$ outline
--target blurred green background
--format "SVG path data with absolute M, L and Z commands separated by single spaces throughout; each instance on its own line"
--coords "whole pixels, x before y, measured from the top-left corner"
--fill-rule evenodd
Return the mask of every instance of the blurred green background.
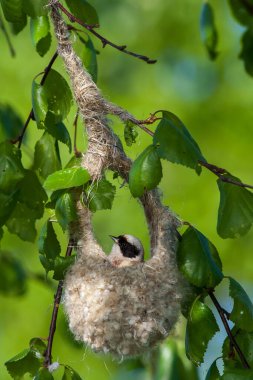
M 199 145 L 208 162 L 225 168 L 246 183 L 253 183 L 252 169 L 253 113 L 253 79 L 245 73 L 242 61 L 237 58 L 240 48 L 240 36 L 243 30 L 234 20 L 226 1 L 213 0 L 219 37 L 218 50 L 220 54 L 214 63 L 209 60 L 200 39 L 199 20 L 202 0 L 182 0 L 178 2 L 170 0 L 138 0 L 110 1 L 94 0 L 90 3 L 95 6 L 100 18 L 101 33 L 118 44 L 127 44 L 129 49 L 159 60 L 155 65 L 149 65 L 107 47 L 103 49 L 98 41 L 93 40 L 100 53 L 98 57 L 98 83 L 105 97 L 126 109 L 140 119 L 159 109 L 169 110 L 179 116 Z M 163 178 L 161 184 L 164 204 L 169 205 L 182 219 L 190 222 L 209 238 L 216 246 L 223 262 L 224 274 L 234 276 L 247 290 L 252 291 L 253 269 L 251 262 L 253 239 L 252 229 L 244 238 L 223 240 L 216 234 L 216 227 L 219 195 L 215 176 L 204 169 L 199 178 L 192 170 L 163 161 Z M 47 337 L 53 302 L 52 290 L 46 280 L 38 281 L 31 273 L 44 273 L 38 259 L 37 246 L 22 241 L 6 232 L 1 244 L 1 249 L 12 252 L 23 261 L 25 267 L 31 275 L 27 291 L 23 296 L 13 298 L 0 295 L 0 355 L 2 363 L 28 347 L 30 337 Z M 54 52 L 55 43 L 44 58 L 39 57 L 32 46 L 28 27 L 12 40 L 17 56 L 11 59 L 5 39 L 0 35 L 1 56 L 0 65 L 0 103 L 14 106 L 24 122 L 31 108 L 31 83 L 36 74 L 43 70 Z M 122 372 L 126 365 L 107 357 L 92 354 L 87 348 L 73 344 L 61 313 L 53 347 L 54 360 L 72 366 L 87 380 L 102 379 L 141 379 L 142 373 L 132 372 L 125 376 Z M 117 192 L 112 211 L 99 211 L 94 217 L 95 234 L 107 253 L 113 245 L 108 236 L 124 233 L 134 234 L 142 240 L 147 251 L 149 246 L 147 229 L 141 208 L 131 196 L 126 187 L 120 188 L 121 181 L 116 179 Z M 32 161 L 34 145 L 41 135 L 33 121 L 29 126 L 23 156 L 24 164 L 29 166 Z M 137 144 L 125 150 L 134 159 L 151 141 L 149 136 L 140 130 Z M 211 345 L 208 359 L 217 357 L 221 342 L 222 333 Z M 184 321 L 182 321 L 175 333 L 182 349 Z M 74 106 L 66 124 L 73 136 Z M 113 127 L 116 133 L 123 137 L 123 125 L 114 120 Z M 69 160 L 67 148 L 61 145 L 63 164 Z M 10 378 L 5 368 L 1 363 L 0 378 L 6 380 Z M 84 147 L 83 134 L 80 123 L 78 141 L 79 147 Z M 229 305 L 224 285 L 219 292 L 225 303 Z M 54 67 L 64 73 L 63 65 L 59 58 Z M 207 366 L 201 366 L 200 371 L 201 378 L 205 375 Z M 67 241 L 62 241 L 63 251 Z

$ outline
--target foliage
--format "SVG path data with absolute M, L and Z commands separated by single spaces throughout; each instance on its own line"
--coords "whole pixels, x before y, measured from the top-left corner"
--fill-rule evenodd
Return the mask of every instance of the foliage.
M 77 217 L 75 202 L 77 197 L 95 213 L 101 210 L 110 210 L 117 195 L 117 173 L 113 174 L 113 184 L 107 177 L 94 184 L 86 170 L 80 167 L 80 158 L 76 146 L 76 138 L 72 142 L 68 119 L 75 100 L 65 75 L 52 67 L 56 54 L 44 71 L 40 81 L 37 75 L 31 83 L 32 110 L 24 126 L 18 112 L 12 105 L 0 105 L 0 203 L 0 236 L 3 240 L 7 230 L 23 241 L 34 243 L 38 236 L 39 260 L 50 280 L 59 281 L 58 290 L 61 288 L 65 273 L 75 259 L 74 255 L 61 255 L 64 238 L 69 226 Z M 229 292 L 234 304 L 230 313 L 223 310 L 214 293 L 219 283 L 228 286 L 223 272 L 221 258 L 214 244 L 201 232 L 186 221 L 188 227 L 182 234 L 177 255 L 178 267 L 193 290 L 184 304 L 184 315 L 186 319 L 185 351 L 190 363 L 180 354 L 179 343 L 171 340 L 161 345 L 154 356 L 155 364 L 132 361 L 133 369 L 125 368 L 118 375 L 120 380 L 130 374 L 144 379 L 149 370 L 154 371 L 157 379 L 198 379 L 196 367 L 205 361 L 205 353 L 212 338 L 220 329 L 220 321 L 213 312 L 215 306 L 228 333 L 223 345 L 224 374 L 220 374 L 215 360 L 209 369 L 205 379 L 252 379 L 253 305 L 244 288 L 233 278 L 229 277 Z M 154 132 L 148 131 L 152 136 L 142 151 L 137 147 L 138 155 L 132 164 L 129 176 L 129 189 L 133 197 L 141 197 L 147 191 L 155 188 L 162 180 L 167 167 L 163 160 L 192 169 L 200 176 L 204 167 L 217 176 L 220 203 L 217 207 L 217 233 L 223 239 L 239 237 L 248 233 L 253 221 L 253 201 L 252 188 L 226 170 L 209 163 L 207 154 L 203 155 L 192 131 L 172 111 L 162 110 L 154 113 L 151 122 Z M 41 58 L 46 55 L 55 41 L 50 23 L 48 1 L 0 0 L 4 23 L 8 23 L 13 34 L 19 34 L 29 23 L 31 41 L 36 52 Z M 95 8 L 85 0 L 67 1 L 61 3 L 66 12 L 71 12 L 72 21 L 79 23 L 78 28 L 70 27 L 74 48 L 95 82 L 98 78 L 97 51 L 92 38 L 79 29 L 84 27 L 96 36 L 95 28 L 100 22 Z M 45 362 L 45 351 L 49 345 L 39 338 L 33 338 L 28 347 L 5 363 L 6 368 L 13 379 L 22 379 L 28 373 L 35 379 L 54 379 L 54 368 Z M 22 259 L 12 252 L 0 250 L 1 281 L 0 292 L 6 296 L 21 296 L 26 292 L 29 274 L 24 267 Z M 253 43 L 253 1 L 228 0 L 232 15 L 243 26 L 240 57 L 248 74 L 253 75 L 252 47 Z M 200 32 L 203 43 L 210 59 L 215 60 L 218 56 L 218 29 L 216 25 L 216 7 L 205 1 L 200 14 Z M 131 151 L 138 135 L 138 127 L 146 122 L 127 120 L 124 129 L 124 141 Z M 26 142 L 23 138 L 30 120 L 35 120 L 39 139 Z M 80 375 L 67 364 L 63 364 L 62 380 L 81 380 Z M 123 47 L 111 43 L 102 37 L 103 47 L 110 43 L 119 50 L 149 63 L 155 63 L 146 57 L 129 52 Z M 29 165 L 24 156 L 28 146 L 33 155 Z M 63 155 L 67 147 L 68 164 L 64 165 Z M 228 324 L 228 318 L 234 325 L 232 332 Z M 43 218 L 42 228 L 37 221 Z M 208 299 L 214 302 L 211 308 Z M 75 156 L 71 155 L 73 145 Z

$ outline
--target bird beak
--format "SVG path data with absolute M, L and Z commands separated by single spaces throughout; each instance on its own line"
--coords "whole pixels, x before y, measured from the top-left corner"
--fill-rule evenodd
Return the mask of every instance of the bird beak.
M 110 235 L 109 235 L 112 240 L 117 243 L 118 241 L 118 237 L 117 237 Z

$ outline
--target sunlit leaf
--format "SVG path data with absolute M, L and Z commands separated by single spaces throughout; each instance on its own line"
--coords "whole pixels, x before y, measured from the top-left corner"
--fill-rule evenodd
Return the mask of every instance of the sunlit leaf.
M 229 291 L 230 297 L 233 299 L 234 303 L 232 311 L 230 314 L 230 320 L 234 322 L 237 328 L 241 328 L 243 330 L 249 331 L 253 331 L 253 306 L 251 301 L 249 297 L 245 291 L 239 283 L 233 279 L 234 278 L 229 277 L 230 284 Z
M 218 54 L 216 48 L 217 48 L 218 36 L 214 18 L 214 14 L 212 6 L 207 2 L 204 2 L 202 7 L 200 21 L 200 27 L 201 37 L 204 44 L 211 60 L 214 60 L 217 56 Z
M 136 139 L 138 135 L 138 133 L 134 124 L 128 121 L 129 122 L 126 122 L 124 130 L 124 138 L 127 146 L 132 146 L 132 144 L 136 142 Z
M 193 227 L 189 227 L 184 233 L 178 247 L 177 258 L 180 271 L 181 271 L 190 283 L 198 287 L 212 288 L 219 284 L 223 277 L 222 270 L 222 265 L 217 251 L 214 245 L 199 231 Z
M 6 141 L 0 144 L 0 191 L 4 193 L 9 194 L 18 188 L 16 187 L 24 177 L 24 169 L 21 162 L 21 154 L 20 150 L 10 143 Z
M 107 209 L 111 209 L 115 194 L 116 190 L 116 187 L 112 185 L 109 181 L 108 181 L 104 179 L 101 180 L 93 183 L 88 187 L 86 191 L 87 197 L 87 202 L 89 209 L 93 212 L 100 210 Z
M 55 212 L 57 219 L 63 230 L 64 231 L 68 228 L 69 224 L 77 218 L 77 216 L 75 204 L 73 197 L 71 193 L 63 193 L 57 200 L 55 206 Z
M 96 11 L 94 7 L 89 4 L 86 0 L 76 0 L 74 1 L 70 0 L 66 0 L 66 2 L 69 8 L 73 15 L 83 22 L 91 25 L 95 25 L 99 23 L 98 16 Z
M 18 296 L 24 294 L 26 287 L 26 282 L 27 278 L 26 273 L 20 260 L 17 260 L 11 252 L 0 251 L 0 274 L 1 272 L 0 281 L 0 292 L 6 296 Z
M 64 373 L 62 379 L 63 380 L 83 380 L 80 376 L 74 369 L 69 366 L 65 366 Z
M 41 138 L 37 142 L 35 146 L 34 163 L 34 168 L 40 176 L 40 177 L 45 178 L 52 173 L 60 169 L 61 169 L 61 165 L 58 148 L 56 139 L 46 132 L 45 132 Z
M 67 168 L 57 171 L 52 174 L 48 176 L 44 183 L 44 188 L 48 190 L 53 190 L 53 191 L 61 189 L 63 189 L 80 186 L 88 182 L 90 178 L 90 176 L 86 169 L 85 169 L 81 167 L 77 168 L 78 167 L 73 167 L 71 168 Z
M 37 52 L 38 52 L 40 56 L 44 56 L 49 49 L 51 44 L 51 40 L 50 27 L 48 16 L 40 16 L 35 18 L 31 18 L 30 25 L 30 29 L 32 40 Z
M 67 82 L 57 71 L 51 69 L 44 84 L 41 85 L 33 81 L 32 90 L 32 102 L 34 115 L 39 129 L 45 127 L 45 120 L 48 112 L 50 112 L 54 115 L 55 123 L 60 122 L 65 119 L 69 112 L 72 104 L 72 96 L 71 91 Z
M 149 190 L 155 188 L 159 183 L 162 177 L 162 168 L 160 160 L 157 151 L 157 147 L 153 145 L 150 145 L 141 153 L 133 163 L 129 173 L 129 187 L 131 192 L 134 197 L 138 197 L 142 196 L 145 190 Z
M 5 361 L 5 365 L 10 375 L 14 380 L 18 380 L 23 378 L 22 377 L 27 373 L 28 373 L 32 376 L 34 376 L 38 370 L 41 364 L 40 361 L 34 354 L 30 349 L 25 349 L 25 350 L 6 362 Z
M 64 279 L 64 277 L 69 267 L 70 266 L 75 263 L 76 258 L 73 254 L 72 256 L 66 257 L 64 257 L 60 256 L 56 257 L 54 264 L 54 273 L 53 278 L 58 281 Z
M 205 161 L 205 160 L 197 144 L 192 137 L 182 122 L 177 116 L 172 113 L 167 111 L 163 111 L 163 117 L 158 125 L 154 135 L 154 144 L 158 145 L 157 151 L 160 158 L 163 158 L 175 163 L 181 164 L 194 169 L 200 175 L 201 169 L 198 160 Z
M 203 362 L 204 355 L 207 348 L 209 342 L 215 334 L 215 333 L 219 331 L 219 328 L 212 312 L 208 306 L 196 299 L 192 307 L 188 317 L 186 331 L 186 339 L 185 343 L 186 349 L 186 354 L 191 361 L 198 365 Z
M 246 234 L 249 230 L 253 222 L 253 193 L 245 188 L 228 183 L 225 182 L 220 179 L 217 181 L 220 193 L 220 201 L 218 213 L 217 231 L 219 235 L 223 238 L 233 238 L 239 235 L 242 236 Z M 234 179 L 240 183 L 239 179 L 231 176 L 228 177 Z

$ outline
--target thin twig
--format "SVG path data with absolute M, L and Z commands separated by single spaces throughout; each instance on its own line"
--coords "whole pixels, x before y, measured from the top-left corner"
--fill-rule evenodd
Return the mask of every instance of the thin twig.
M 218 166 L 202 161 L 198 160 L 200 161 L 198 161 L 200 165 L 205 167 L 209 170 L 214 174 L 219 177 L 220 180 L 224 182 L 233 184 L 234 185 L 242 187 L 247 188 L 253 189 L 253 186 L 248 184 L 243 183 L 239 181 L 237 181 L 225 175 L 229 173 L 225 170 L 225 169 L 217 167 Z
M 77 126 L 79 114 L 77 110 L 77 112 L 73 123 L 74 129 L 74 141 L 73 145 L 74 153 L 76 157 L 81 157 L 81 153 L 77 148 Z
M 54 305 L 51 320 L 49 331 L 49 335 L 47 341 L 47 347 L 44 354 L 44 366 L 47 367 L 51 364 L 52 360 L 52 348 L 54 336 L 56 329 L 56 325 L 59 307 L 60 305 L 63 288 L 63 280 L 60 280 L 57 289 L 54 299 Z M 65 257 L 67 257 L 71 256 L 72 250 L 74 245 L 74 241 L 70 238 L 67 249 Z
M 249 369 L 250 369 L 250 366 L 246 358 L 240 348 L 236 340 L 231 331 L 229 326 L 223 309 L 219 303 L 213 292 L 213 290 L 208 290 L 208 293 L 212 301 L 218 312 L 223 324 L 226 331 L 231 344 L 233 346 L 237 353 L 239 357 L 244 368 Z
M 25 132 L 31 120 L 35 118 L 34 117 L 33 109 L 31 109 L 31 110 L 24 125 L 20 134 L 17 138 L 11 141 L 14 145 L 15 144 L 18 142 L 18 148 L 20 148 L 21 147 Z M 58 56 L 58 54 L 59 53 L 55 52 L 49 63 L 45 69 L 44 68 L 43 76 L 40 82 L 40 85 L 43 85 L 55 61 Z
M 1 14 L 0 17 L 0 28 L 2 31 L 6 39 L 10 52 L 12 57 L 15 57 L 16 53 L 14 48 L 12 44 L 8 33 L 3 20 Z
M 95 36 L 101 41 L 103 48 L 107 45 L 108 45 L 124 53 L 132 56 L 136 58 L 144 61 L 149 64 L 153 64 L 157 62 L 157 60 L 154 60 L 150 59 L 146 56 L 142 55 L 126 50 L 127 46 L 125 45 L 118 45 L 110 41 L 93 29 L 99 25 L 89 25 L 85 23 L 76 17 L 67 10 L 62 4 L 57 1 L 53 4 L 57 7 L 69 18 L 70 22 L 75 22 L 82 26 L 91 33 Z

